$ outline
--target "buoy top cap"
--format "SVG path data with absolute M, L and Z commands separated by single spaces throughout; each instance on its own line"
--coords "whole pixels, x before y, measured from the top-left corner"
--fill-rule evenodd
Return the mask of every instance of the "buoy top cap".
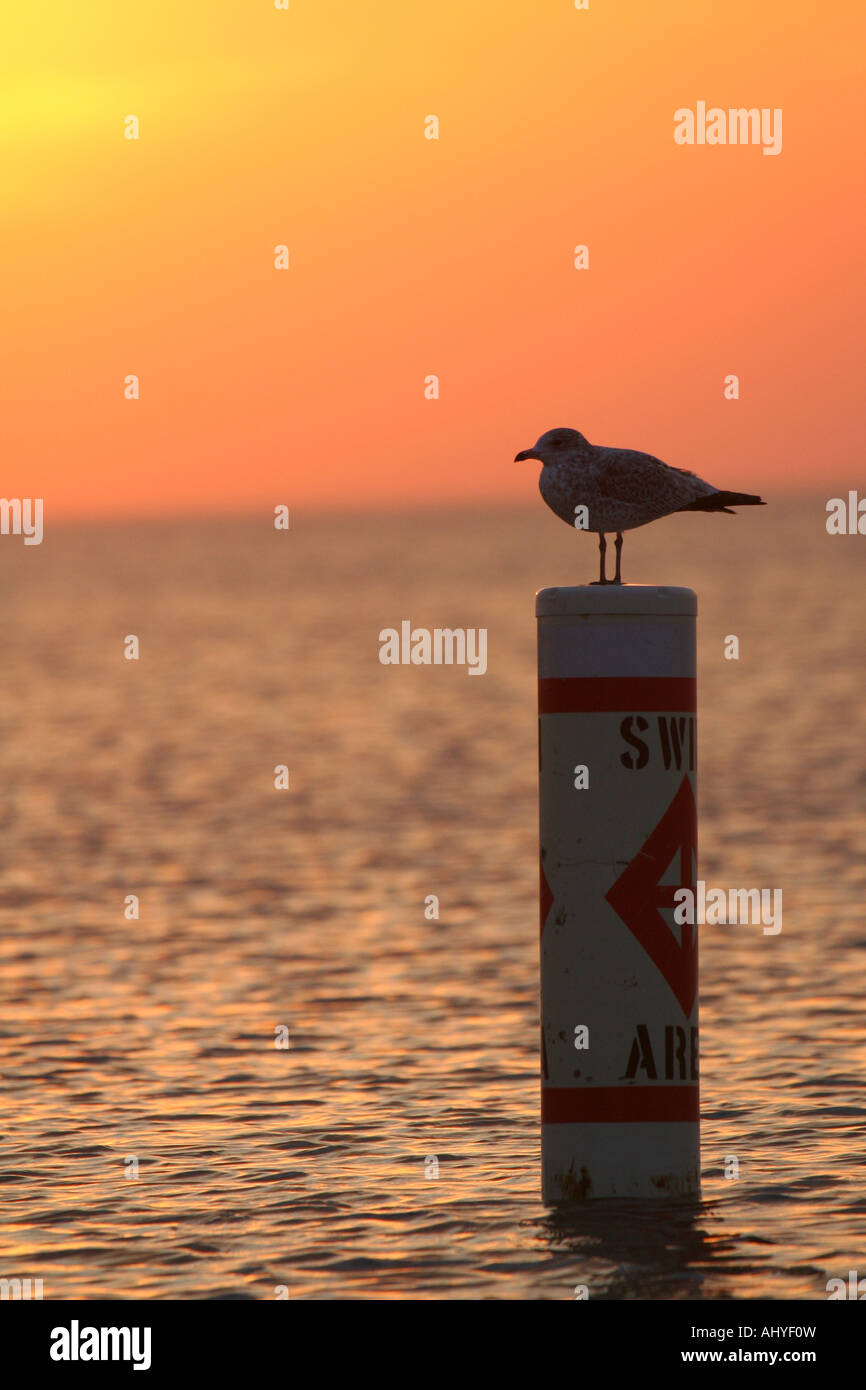
M 537 617 L 560 616 L 605 616 L 618 615 L 631 617 L 654 616 L 673 616 L 694 617 L 697 613 L 697 595 L 691 588 L 629 584 L 621 585 L 610 584 L 547 588 L 539 590 L 536 595 L 536 613 Z

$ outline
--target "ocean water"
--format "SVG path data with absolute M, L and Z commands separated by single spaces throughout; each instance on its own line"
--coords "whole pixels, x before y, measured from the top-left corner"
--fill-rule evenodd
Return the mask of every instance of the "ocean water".
M 3 606 L 0 1047 L 2 1054 L 0 1276 L 43 1278 L 44 1298 L 273 1298 L 279 1285 L 293 1298 L 571 1298 L 578 1282 L 595 1298 L 825 1298 L 828 1279 L 866 1268 L 864 960 L 866 949 L 866 703 L 863 699 L 866 539 L 826 536 L 822 498 L 727 517 L 679 516 L 626 537 L 625 579 L 693 586 L 699 594 L 700 874 L 712 884 L 782 888 L 785 925 L 776 937 L 748 927 L 704 929 L 701 946 L 703 1197 L 693 1202 L 595 1203 L 553 1212 L 539 1202 L 537 780 L 534 590 L 594 578 L 597 550 L 542 509 L 294 518 L 290 533 L 274 533 L 269 519 L 51 528 L 40 548 L 0 539 Z M 488 671 L 381 666 L 377 633 L 406 619 L 416 625 L 488 628 Z M 722 658 L 726 635 L 740 637 L 740 660 Z M 126 635 L 139 636 L 140 660 L 123 659 Z M 440 920 L 424 919 L 427 895 L 440 897 Z M 289 767 L 289 790 L 274 789 L 276 766 Z M 738 1155 L 739 1178 L 724 1177 L 725 1155 Z

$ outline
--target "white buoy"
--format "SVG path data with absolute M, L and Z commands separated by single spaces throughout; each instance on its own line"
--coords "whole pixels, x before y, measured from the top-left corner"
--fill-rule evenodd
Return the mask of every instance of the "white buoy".
M 691 589 L 632 585 L 549 588 L 538 593 L 541 958 L 542 1187 L 544 1202 L 601 1197 L 659 1197 L 700 1191 L 697 926 L 674 923 L 675 889 L 696 887 L 696 595 Z

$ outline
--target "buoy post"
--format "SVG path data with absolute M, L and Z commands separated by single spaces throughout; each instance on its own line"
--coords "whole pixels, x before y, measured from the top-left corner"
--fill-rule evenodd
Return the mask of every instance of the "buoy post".
M 542 589 L 537 595 L 539 690 L 542 1196 L 547 1203 L 604 1197 L 658 1197 L 696 1193 L 700 1189 L 697 924 L 681 889 L 691 889 L 693 910 L 697 870 L 696 594 L 687 588 L 608 585 Z

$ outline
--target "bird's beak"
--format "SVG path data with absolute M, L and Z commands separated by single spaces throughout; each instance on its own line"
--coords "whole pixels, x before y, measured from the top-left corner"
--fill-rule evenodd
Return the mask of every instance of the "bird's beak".
M 532 459 L 539 459 L 540 456 L 531 449 L 520 451 L 516 456 L 514 460 L 516 462 Z

